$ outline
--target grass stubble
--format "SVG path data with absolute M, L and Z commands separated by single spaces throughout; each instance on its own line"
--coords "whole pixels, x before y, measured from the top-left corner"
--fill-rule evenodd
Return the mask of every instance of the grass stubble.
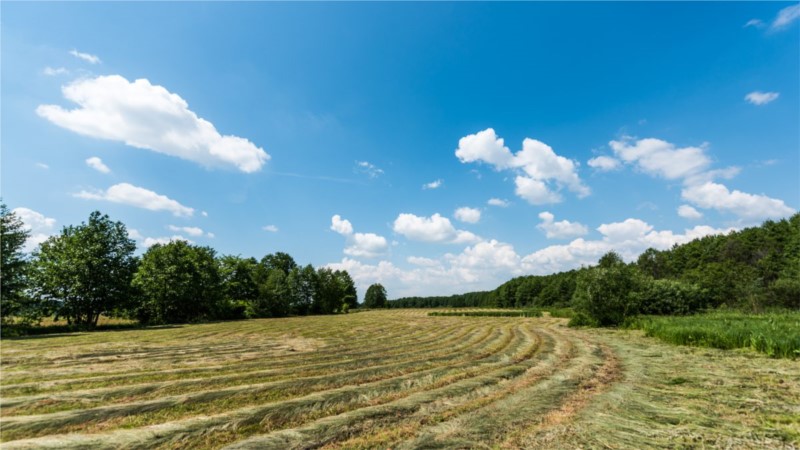
M 0 437 L 3 448 L 558 448 L 800 448 L 800 362 L 790 359 L 776 359 L 747 350 L 732 351 L 668 345 L 636 331 L 570 329 L 557 318 L 428 316 L 426 310 L 377 311 L 341 316 L 257 320 L 141 330 L 126 330 L 8 340 L 2 341 L 2 382 L 0 388 Z

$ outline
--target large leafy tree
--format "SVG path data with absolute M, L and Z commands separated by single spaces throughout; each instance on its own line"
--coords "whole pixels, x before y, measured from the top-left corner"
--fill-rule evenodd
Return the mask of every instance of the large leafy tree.
M 26 287 L 26 270 L 27 262 L 22 248 L 29 236 L 29 232 L 22 221 L 13 211 L 9 211 L 5 204 L 0 203 L 0 316 L 4 323 L 8 318 L 20 314 L 25 305 L 25 298 L 24 291 Z
M 209 247 L 191 245 L 184 241 L 177 240 L 164 245 L 158 244 L 151 247 L 142 257 L 141 263 L 132 283 L 140 292 L 141 302 L 137 310 L 138 318 L 145 323 L 184 323 L 206 318 L 219 301 L 222 293 L 220 275 L 214 250 Z
M 252 302 L 258 297 L 258 286 L 255 280 L 256 270 L 258 264 L 255 258 L 243 258 L 239 256 L 231 255 L 225 255 L 218 259 L 219 267 L 219 271 L 221 279 L 224 297 L 229 300 L 242 300 Z
M 387 296 L 386 289 L 381 284 L 377 283 L 369 286 L 365 294 L 364 301 L 364 306 L 368 308 L 382 308 L 386 307 L 387 300 Z
M 135 242 L 129 238 L 125 225 L 121 222 L 113 222 L 108 216 L 96 211 L 90 214 L 89 221 L 77 226 L 65 227 L 59 235 L 51 237 L 40 245 L 39 250 L 35 252 L 31 274 L 33 291 L 38 299 L 53 306 L 58 317 L 65 317 L 70 324 L 94 327 L 101 314 L 108 313 L 125 304 L 131 296 L 131 281 L 138 262 L 134 256 Z

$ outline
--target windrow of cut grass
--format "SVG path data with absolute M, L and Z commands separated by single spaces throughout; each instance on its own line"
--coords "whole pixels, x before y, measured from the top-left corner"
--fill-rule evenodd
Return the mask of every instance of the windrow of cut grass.
M 665 345 L 636 331 L 567 329 L 565 320 L 552 317 L 432 316 L 421 310 L 389 310 L 348 315 L 248 321 L 4 340 L 0 349 L 0 438 L 3 448 L 181 449 L 254 448 L 593 448 L 599 447 L 644 448 L 704 445 L 743 448 L 775 448 L 798 444 L 800 389 L 796 362 L 734 352 Z
M 650 316 L 638 319 L 632 325 L 643 330 L 645 334 L 674 344 L 727 349 L 748 348 L 778 358 L 800 358 L 800 311 L 791 312 L 787 311 L 777 313 L 749 314 L 738 312 L 715 312 L 690 316 Z
M 437 311 L 431 312 L 427 315 L 434 317 L 438 316 L 443 317 L 451 316 L 464 317 L 541 317 L 543 313 L 539 310 L 464 310 L 460 311 Z

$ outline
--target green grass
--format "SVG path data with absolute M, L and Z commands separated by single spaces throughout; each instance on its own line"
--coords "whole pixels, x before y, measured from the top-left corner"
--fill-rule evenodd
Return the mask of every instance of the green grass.
M 449 317 L 541 317 L 543 313 L 539 310 L 467 310 L 463 311 L 437 311 L 428 313 L 429 316 Z
M 778 358 L 800 358 L 800 312 L 777 312 L 761 314 L 749 314 L 738 312 L 714 312 L 700 315 L 673 317 L 648 316 L 634 321 L 631 326 L 644 330 L 645 334 L 673 344 L 726 349 L 748 348 Z

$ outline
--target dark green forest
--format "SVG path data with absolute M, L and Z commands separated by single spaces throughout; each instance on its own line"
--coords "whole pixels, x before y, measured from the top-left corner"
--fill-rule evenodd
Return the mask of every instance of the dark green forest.
M 389 308 L 482 307 L 509 308 L 532 308 L 573 307 L 577 315 L 573 322 L 590 325 L 619 325 L 627 318 L 641 314 L 658 315 L 683 315 L 722 307 L 757 312 L 773 308 L 800 309 L 800 213 L 779 221 L 767 221 L 761 225 L 724 235 L 707 236 L 663 251 L 648 249 L 634 262 L 626 263 L 615 253 L 606 254 L 594 266 L 543 276 L 524 276 L 513 278 L 492 291 L 475 292 L 445 297 L 408 297 L 388 301 Z

